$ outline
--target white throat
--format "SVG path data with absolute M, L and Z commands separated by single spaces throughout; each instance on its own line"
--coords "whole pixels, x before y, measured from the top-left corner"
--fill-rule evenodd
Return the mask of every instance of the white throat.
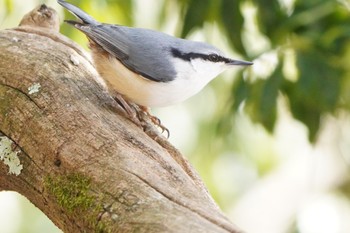
M 177 75 L 176 80 L 171 81 L 175 83 L 178 82 L 180 87 L 182 85 L 184 99 L 186 99 L 197 93 L 202 89 L 212 80 L 225 70 L 228 67 L 223 63 L 215 63 L 197 58 L 199 59 L 193 59 L 190 61 L 183 61 L 185 60 L 174 58 L 173 62 Z

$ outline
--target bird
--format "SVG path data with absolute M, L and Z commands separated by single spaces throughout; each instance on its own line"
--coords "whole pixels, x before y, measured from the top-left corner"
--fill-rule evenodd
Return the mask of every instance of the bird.
M 221 50 L 207 43 L 179 38 L 154 30 L 142 28 L 137 28 L 114 24 L 101 23 L 76 6 L 63 0 L 57 0 L 58 3 L 78 18 L 80 21 L 64 20 L 68 24 L 72 25 L 86 35 L 88 39 L 93 62 L 97 71 L 104 80 L 111 94 L 116 96 L 118 101 L 129 114 L 133 115 L 129 102 L 136 104 L 151 117 L 152 121 L 162 127 L 158 118 L 152 116 L 149 112 L 149 108 L 156 107 L 163 107 L 182 102 L 199 92 L 212 80 L 224 71 L 236 66 L 248 66 L 253 64 L 252 62 L 232 59 L 225 56 Z

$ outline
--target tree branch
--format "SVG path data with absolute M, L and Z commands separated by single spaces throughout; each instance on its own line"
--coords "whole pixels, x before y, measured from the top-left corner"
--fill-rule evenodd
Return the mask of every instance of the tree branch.
M 180 153 L 151 127 L 147 134 L 125 117 L 124 112 L 107 92 L 99 80 L 99 76 L 85 53 L 73 42 L 49 28 L 38 28 L 22 24 L 19 28 L 0 31 L 0 190 L 14 190 L 24 195 L 41 210 L 60 228 L 66 232 L 238 232 L 237 228 L 223 215 L 208 193 L 197 174 Z M 37 7 L 33 12 L 41 10 Z

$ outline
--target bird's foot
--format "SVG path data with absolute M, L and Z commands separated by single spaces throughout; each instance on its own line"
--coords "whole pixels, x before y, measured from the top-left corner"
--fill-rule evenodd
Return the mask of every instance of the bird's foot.
M 147 107 L 143 106 L 139 106 L 142 112 L 150 119 L 152 123 L 161 129 L 162 133 L 166 132 L 167 136 L 168 139 L 170 136 L 170 131 L 162 124 L 160 119 L 154 116 L 150 113 L 150 109 Z
M 142 122 L 139 118 L 137 111 L 133 105 L 132 107 L 132 104 L 125 100 L 123 96 L 119 94 L 114 94 L 114 100 L 122 107 L 129 117 L 131 121 L 137 125 L 138 126 L 143 128 L 143 126 Z
M 148 107 L 141 106 L 131 102 L 125 100 L 123 96 L 119 94 L 114 94 L 114 98 L 119 105 L 123 108 L 129 117 L 131 121 L 141 128 L 146 132 L 150 128 L 149 126 L 149 122 L 158 127 L 161 129 L 162 133 L 166 132 L 167 136 L 168 139 L 170 135 L 170 134 L 169 130 L 161 123 L 160 119 L 152 115 Z

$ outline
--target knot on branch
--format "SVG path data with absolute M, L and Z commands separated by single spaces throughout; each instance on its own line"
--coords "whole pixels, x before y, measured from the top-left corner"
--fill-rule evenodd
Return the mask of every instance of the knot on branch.
M 58 32 L 60 23 L 59 22 L 59 18 L 57 13 L 53 8 L 49 7 L 48 7 L 44 4 L 41 5 L 35 8 L 24 16 L 21 21 L 19 25 L 20 26 L 28 26 L 45 28 L 54 30 L 54 31 Z

